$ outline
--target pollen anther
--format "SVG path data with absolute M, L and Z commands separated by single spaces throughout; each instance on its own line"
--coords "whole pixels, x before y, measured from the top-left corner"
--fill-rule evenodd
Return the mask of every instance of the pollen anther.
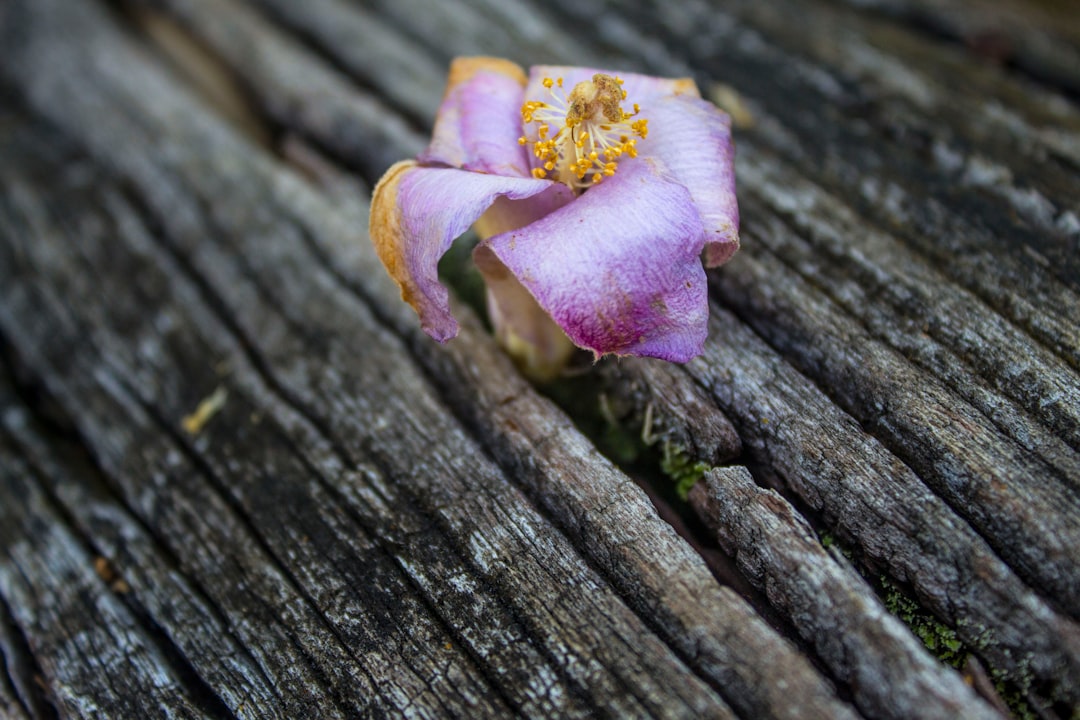
M 532 171 L 534 177 L 555 179 L 576 190 L 582 190 L 615 174 L 621 156 L 636 157 L 636 138 L 645 139 L 647 132 L 647 121 L 643 119 L 631 120 L 641 112 L 638 104 L 632 104 L 633 113 L 626 113 L 620 104 L 628 97 L 621 78 L 598 73 L 589 80 L 577 83 L 566 96 L 562 93 L 563 79 L 544 78 L 541 83 L 551 96 L 550 102 L 532 100 L 524 102 L 521 111 L 525 124 L 537 123 L 536 131 L 518 140 L 520 144 L 531 144 L 539 166 Z

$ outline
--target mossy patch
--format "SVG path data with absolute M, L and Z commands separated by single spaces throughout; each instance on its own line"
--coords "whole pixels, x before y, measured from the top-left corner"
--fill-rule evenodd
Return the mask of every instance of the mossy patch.
M 675 482 L 675 493 L 685 503 L 690 490 L 704 475 L 711 468 L 707 463 L 696 461 L 681 447 L 666 440 L 663 445 L 660 467 L 662 472 Z
M 943 663 L 962 672 L 967 672 L 967 664 L 972 652 L 982 650 L 990 641 L 992 634 L 989 630 L 980 633 L 970 647 L 960 638 L 955 630 L 934 617 L 885 576 L 879 576 L 878 581 L 879 591 L 889 612 L 902 620 L 923 643 L 929 651 Z M 1031 691 L 1034 680 L 1030 673 L 1022 669 L 1018 672 L 1008 673 L 991 667 L 989 672 L 998 696 L 1008 707 L 1013 717 L 1023 720 L 1035 720 L 1040 716 L 1031 706 Z M 1073 720 L 1080 717 L 1078 710 L 1073 716 Z
M 882 576 L 879 580 L 884 602 L 889 612 L 901 619 L 923 643 L 931 653 L 945 664 L 961 670 L 967 662 L 970 652 L 954 629 L 940 622 L 887 578 Z

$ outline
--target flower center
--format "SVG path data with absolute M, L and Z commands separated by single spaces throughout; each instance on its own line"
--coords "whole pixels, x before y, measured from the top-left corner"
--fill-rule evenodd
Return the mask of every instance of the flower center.
M 627 94 L 622 88 L 623 80 L 606 74 L 594 74 L 591 80 L 577 83 L 567 97 L 563 91 L 563 79 L 544 78 L 543 83 L 551 96 L 551 101 L 526 101 L 521 108 L 524 124 L 536 123 L 535 137 L 523 136 L 518 140 L 521 145 L 533 144 L 533 153 L 540 163 L 531 173 L 537 178 L 552 178 L 578 191 L 593 185 L 616 173 L 621 156 L 637 157 L 636 140 L 647 136 L 647 119 L 632 120 L 641 110 L 635 103 L 632 113 L 626 113 L 621 106 Z

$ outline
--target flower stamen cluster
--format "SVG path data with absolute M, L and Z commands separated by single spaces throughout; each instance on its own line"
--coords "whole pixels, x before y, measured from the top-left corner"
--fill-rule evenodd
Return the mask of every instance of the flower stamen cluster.
M 544 78 L 543 84 L 551 96 L 549 101 L 528 100 L 522 106 L 522 118 L 525 124 L 537 123 L 535 138 L 523 136 L 517 141 L 522 145 L 533 144 L 533 154 L 540 164 L 531 171 L 535 178 L 551 178 L 579 191 L 615 174 L 621 157 L 637 157 L 636 140 L 645 138 L 648 132 L 647 119 L 634 119 L 640 112 L 640 107 L 635 103 L 630 114 L 621 107 L 627 96 L 620 78 L 604 74 L 594 74 L 591 80 L 577 83 L 567 97 L 563 91 L 563 78 Z

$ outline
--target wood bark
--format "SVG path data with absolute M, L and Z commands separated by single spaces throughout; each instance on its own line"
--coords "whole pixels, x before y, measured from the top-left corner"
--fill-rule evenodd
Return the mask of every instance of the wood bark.
M 921 716 L 948 718 L 988 716 L 990 709 L 976 702 L 972 692 L 958 676 L 927 657 L 924 647 L 897 618 L 891 615 L 869 585 L 836 553 L 827 551 L 807 523 L 776 492 L 758 487 L 745 467 L 715 469 L 691 490 L 690 502 L 709 523 L 726 550 L 736 556 L 741 569 L 797 627 L 839 677 L 851 686 L 858 704 L 875 717 L 906 717 L 917 707 Z M 851 657 L 874 658 L 871 662 L 851 662 Z
M 1008 66 L 984 63 L 989 40 L 939 3 L 782 0 L 776 3 L 494 2 L 211 0 L 11 0 L 0 8 L 0 618 L 0 714 L 15 717 L 356 717 L 1000 717 L 1008 694 L 1048 717 L 1068 717 L 1080 703 L 1080 405 L 1080 266 L 1073 250 L 1080 233 L 1080 119 L 1068 57 L 1074 27 L 1008 2 Z M 683 367 L 629 358 L 586 370 L 604 398 L 630 409 L 614 419 L 708 470 L 682 505 L 640 464 L 620 467 L 597 450 L 580 406 L 561 408 L 520 377 L 469 306 L 453 301 L 463 332 L 445 347 L 425 337 L 366 242 L 368 190 L 387 165 L 424 147 L 450 56 L 479 53 L 697 77 L 707 96 L 735 106 L 744 250 L 711 278 L 712 318 L 705 354 Z M 956 633 L 991 676 L 946 668 L 882 602 L 874 578 L 897 584 Z M 740 596 L 698 552 L 714 540 L 753 589 Z M 823 549 L 817 534 L 834 534 L 850 553 Z

